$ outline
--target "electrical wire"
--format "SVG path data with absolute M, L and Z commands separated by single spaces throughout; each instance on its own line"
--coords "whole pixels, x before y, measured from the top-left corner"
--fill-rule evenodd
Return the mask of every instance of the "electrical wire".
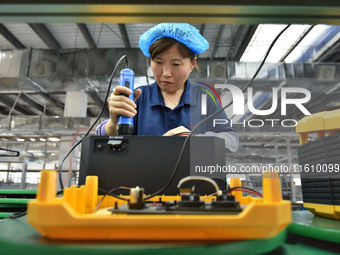
M 145 200 L 149 199 L 163 192 L 172 182 L 179 168 L 179 166 L 183 157 L 184 151 L 190 137 L 198 128 L 200 126 L 207 121 L 214 117 L 232 104 L 232 102 L 230 102 L 230 103 L 220 109 L 206 118 L 202 120 L 197 124 L 195 126 L 191 131 L 189 135 L 186 138 L 181 149 L 179 156 L 173 171 L 168 181 L 161 189 L 156 192 L 145 198 Z M 280 37 L 290 26 L 290 24 L 283 29 L 281 31 L 272 42 L 269 47 L 260 65 L 255 73 L 251 79 L 246 85 L 243 89 L 242 92 L 244 93 L 245 91 L 250 85 L 254 80 L 262 68 L 271 50 L 276 42 Z
M 260 65 L 255 73 L 252 78 L 243 89 L 242 92 L 243 94 L 250 85 L 258 74 L 262 68 L 265 62 L 269 55 L 271 50 L 277 41 L 280 37 L 291 25 L 292 24 L 288 24 L 285 28 L 283 28 L 280 32 L 274 39 L 267 50 L 265 55 L 264 56 L 263 60 L 262 60 Z M 222 108 L 224 109 L 230 106 L 232 102 L 231 102 L 226 106 Z M 235 115 L 234 115 L 230 118 L 233 119 Z
M 247 187 L 241 186 L 236 186 L 232 188 L 230 188 L 226 191 L 223 193 L 227 193 L 225 194 L 230 195 L 232 191 L 240 191 L 248 193 L 255 195 L 259 197 L 263 197 L 263 195 L 259 192 L 253 189 Z M 203 200 L 205 200 L 217 194 L 217 192 L 215 192 L 211 194 L 206 197 L 203 198 Z
M 64 181 L 64 187 L 65 187 L 70 173 L 71 171 L 72 166 L 71 153 L 69 156 L 69 167 L 67 175 Z M 84 130 L 88 130 L 88 128 L 83 128 L 79 129 L 75 132 L 73 136 L 70 144 L 69 149 L 71 149 L 73 144 L 76 137 L 79 133 L 79 132 Z
M 189 181 L 195 180 L 198 181 L 196 180 L 207 182 L 214 186 L 215 189 L 217 193 L 219 192 L 219 188 L 216 182 L 212 179 L 207 177 L 199 176 L 189 176 L 182 178 L 179 182 L 177 186 L 178 189 L 180 189 L 181 185 L 186 182 Z
M 106 194 L 107 195 L 109 195 L 118 199 L 125 201 L 129 201 L 129 199 L 119 196 L 114 194 L 109 191 L 107 191 L 99 187 L 98 186 L 98 190 Z
M 179 132 L 181 133 L 177 133 L 172 136 L 186 136 L 190 134 L 190 132 Z
M 93 213 L 98 210 L 98 209 L 100 205 L 108 194 L 105 194 L 98 203 L 91 213 Z M 111 193 L 119 189 L 131 190 L 130 189 L 132 188 L 128 187 L 121 186 L 114 188 L 109 191 L 109 193 Z
M 25 216 L 27 213 L 27 211 L 23 211 L 23 212 L 14 213 L 7 216 L 11 219 L 15 219 Z
M 202 199 L 203 201 L 217 194 L 217 192 L 215 192 L 207 196 Z
M 146 72 L 146 80 L 148 86 L 149 84 L 148 70 L 149 68 L 149 61 L 147 57 L 145 58 L 146 60 L 145 70 Z
M 16 157 L 20 156 L 20 152 L 15 150 L 6 149 L 4 148 L 0 148 L 0 157 Z M 3 153 L 4 152 L 6 153 Z
M 247 187 L 241 186 L 237 186 L 230 188 L 227 192 L 227 194 L 229 194 L 233 191 L 241 191 L 249 193 L 256 195 L 260 197 L 263 197 L 263 195 L 259 192 L 253 189 Z
M 8 217 L 11 219 L 15 219 L 25 216 L 27 214 L 27 210 L 24 211 L 15 213 L 9 215 Z M 58 195 L 62 193 L 62 191 L 58 191 L 57 194 Z
M 253 190 L 243 189 L 237 189 L 234 191 L 241 191 L 247 193 L 249 193 L 260 197 L 264 197 L 263 196 L 261 193 L 252 191 Z
M 80 140 L 71 148 L 63 159 L 59 166 L 58 170 L 59 180 L 61 190 L 65 189 L 64 188 L 62 177 L 62 166 L 64 162 L 67 158 L 72 152 L 82 141 L 85 137 L 87 137 L 96 124 L 100 118 L 105 109 L 107 100 L 109 96 L 111 89 L 112 82 L 115 74 L 116 70 L 123 59 L 128 57 L 125 55 L 123 55 L 118 61 L 115 66 L 110 78 L 109 84 L 105 98 L 101 110 L 93 124 L 91 126 L 86 133 L 82 139 Z

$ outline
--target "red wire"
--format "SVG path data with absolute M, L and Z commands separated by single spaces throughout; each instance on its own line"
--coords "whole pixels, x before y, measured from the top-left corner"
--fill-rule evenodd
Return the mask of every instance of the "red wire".
M 172 136 L 187 136 L 191 133 L 189 132 L 183 132 L 175 134 Z
M 242 188 L 237 188 L 232 190 L 233 191 L 242 191 L 248 193 L 253 194 L 260 197 L 264 197 L 263 196 L 261 193 L 250 190 L 248 190 L 245 188 L 240 189 Z M 230 193 L 229 190 L 228 193 Z

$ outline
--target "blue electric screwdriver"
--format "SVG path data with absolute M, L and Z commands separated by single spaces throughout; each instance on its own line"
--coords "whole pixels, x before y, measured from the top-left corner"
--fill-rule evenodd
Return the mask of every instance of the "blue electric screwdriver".
M 126 95 L 127 97 L 133 101 L 134 101 L 134 78 L 135 74 L 134 73 L 131 69 L 127 68 L 124 69 L 120 71 L 120 86 L 124 86 L 130 89 L 133 93 L 128 96 Z M 132 135 L 133 131 L 133 117 L 128 117 L 119 115 L 118 120 L 118 134 L 121 135 Z

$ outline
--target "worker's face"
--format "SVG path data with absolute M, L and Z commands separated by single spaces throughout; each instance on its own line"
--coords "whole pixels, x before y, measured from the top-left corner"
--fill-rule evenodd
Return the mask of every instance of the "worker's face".
M 151 62 L 151 67 L 156 81 L 161 90 L 168 93 L 172 93 L 183 88 L 184 88 L 185 83 L 196 64 L 196 57 L 193 62 L 188 58 L 183 58 L 179 52 L 176 45 L 156 56 Z

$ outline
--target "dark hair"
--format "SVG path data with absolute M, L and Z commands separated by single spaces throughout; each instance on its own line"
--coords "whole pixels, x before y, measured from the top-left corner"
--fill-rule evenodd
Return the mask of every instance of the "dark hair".
M 164 51 L 170 49 L 172 46 L 176 45 L 179 51 L 179 52 L 183 58 L 190 58 L 190 60 L 194 62 L 195 56 L 194 52 L 190 50 L 187 46 L 174 39 L 167 37 L 162 37 L 154 42 L 150 47 L 149 50 L 150 55 L 152 60 Z

